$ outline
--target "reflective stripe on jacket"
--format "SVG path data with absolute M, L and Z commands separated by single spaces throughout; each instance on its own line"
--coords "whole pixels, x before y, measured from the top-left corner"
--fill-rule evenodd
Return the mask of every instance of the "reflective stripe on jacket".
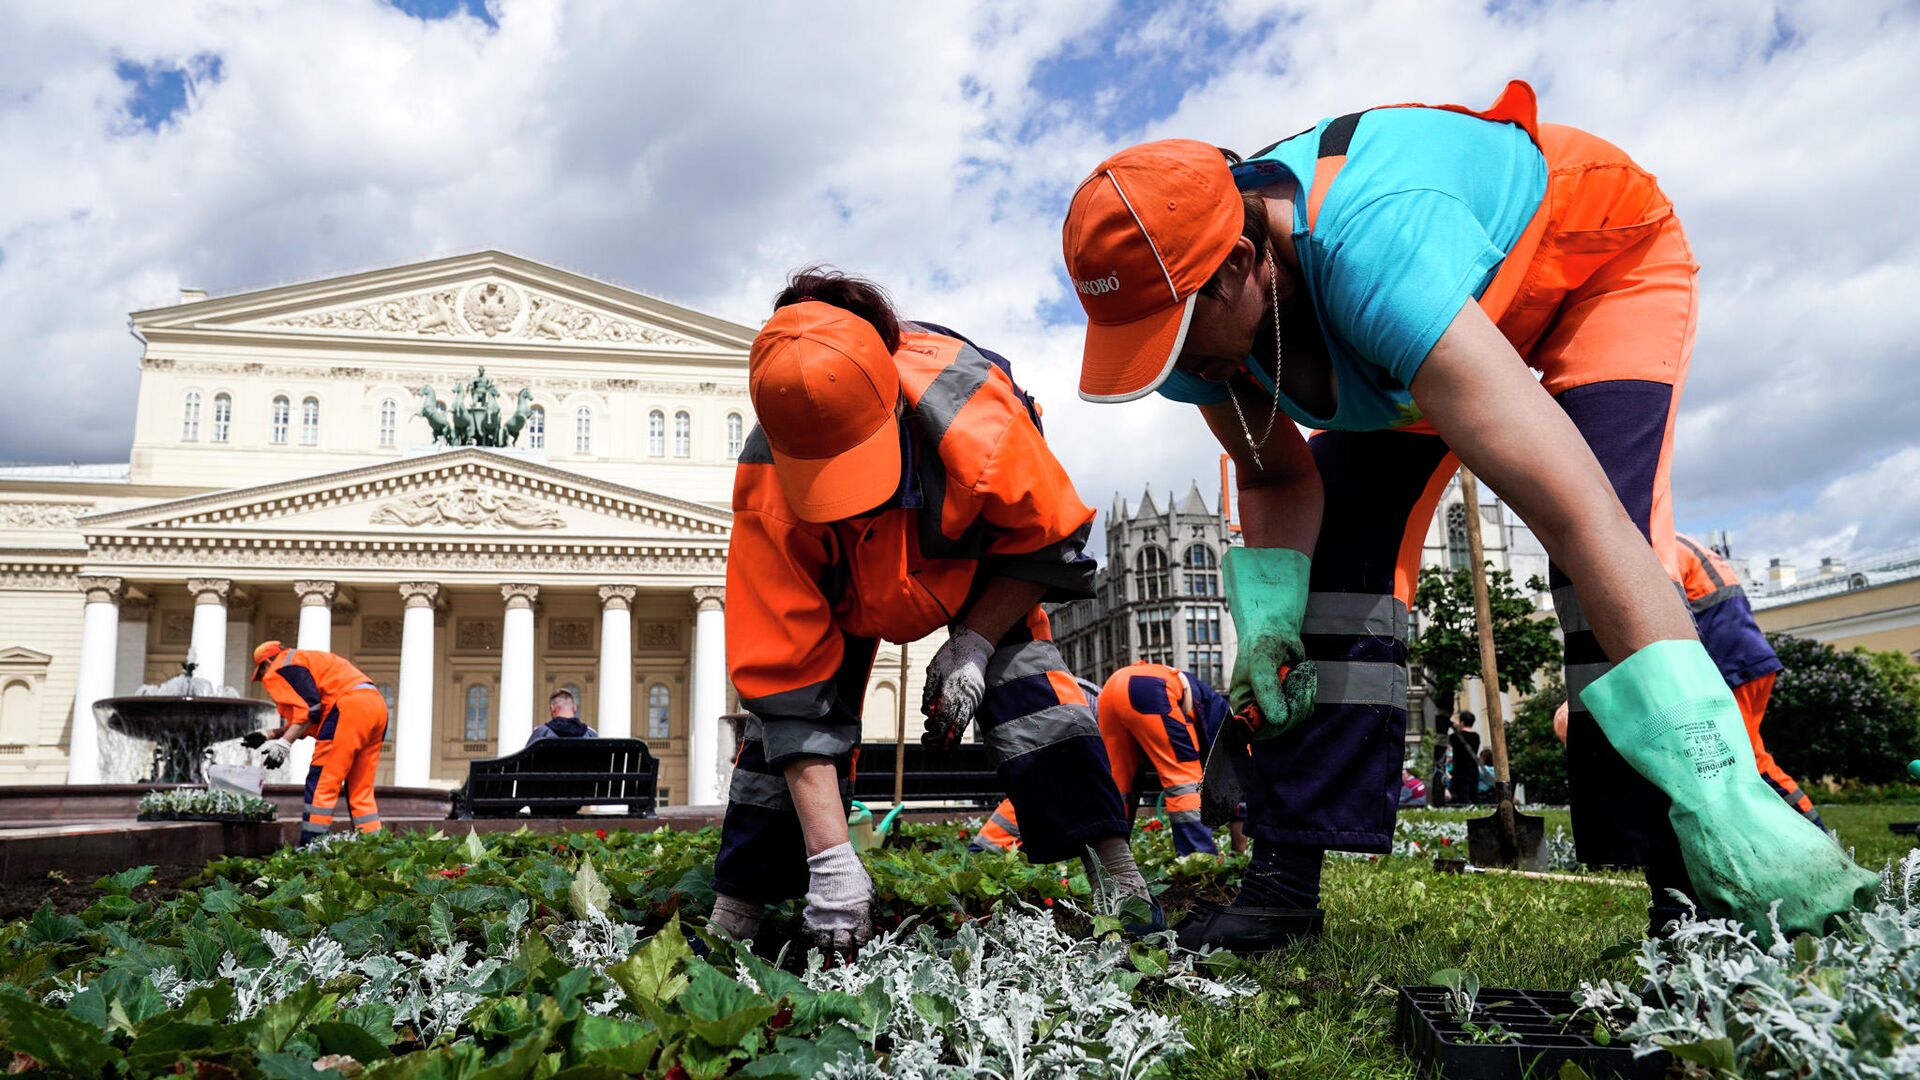
M 277 705 L 282 716 L 288 723 L 308 723 L 317 728 L 341 696 L 351 690 L 372 685 L 368 677 L 353 664 L 334 654 L 313 650 L 290 650 L 277 657 L 262 680 L 262 686 Z
M 902 384 L 902 477 L 893 499 L 869 513 L 827 524 L 804 523 L 791 511 L 774 471 L 765 436 L 757 426 L 748 437 L 736 470 L 733 529 L 728 560 L 727 650 L 730 675 L 746 709 L 768 719 L 817 719 L 833 712 L 846 637 L 912 642 L 951 622 L 964 610 L 978 579 L 1005 576 L 1044 584 L 1049 602 L 1092 597 L 1094 562 L 1083 553 L 1094 512 L 1079 499 L 1065 471 L 1046 445 L 1028 401 L 1001 361 L 958 336 L 907 323 L 895 358 Z

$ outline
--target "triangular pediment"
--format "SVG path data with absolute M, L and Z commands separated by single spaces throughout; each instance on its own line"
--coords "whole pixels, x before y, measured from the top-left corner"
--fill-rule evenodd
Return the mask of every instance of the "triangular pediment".
M 225 491 L 84 518 L 79 526 L 90 540 L 116 534 L 264 538 L 292 536 L 349 537 L 356 543 L 437 541 L 588 544 L 605 543 L 724 543 L 732 525 L 729 511 L 597 480 L 503 452 L 464 448 L 279 484 Z
M 44 667 L 52 661 L 51 655 L 21 646 L 0 647 L 0 670 L 14 670 L 24 668 Z
M 530 348 L 558 347 L 697 354 L 744 352 L 756 331 L 637 292 L 500 252 L 490 251 L 185 303 L 133 314 L 134 326 L 149 338 L 179 332 L 492 342 Z

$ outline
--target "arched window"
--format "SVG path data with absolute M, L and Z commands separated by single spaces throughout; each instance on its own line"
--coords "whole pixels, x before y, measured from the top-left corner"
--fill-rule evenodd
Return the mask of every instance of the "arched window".
M 309 396 L 303 399 L 301 423 L 301 446 L 314 446 L 318 444 L 320 412 L 320 405 L 317 398 Z
M 726 419 L 726 452 L 728 459 L 737 459 L 742 451 L 744 442 L 744 424 L 743 417 L 737 413 L 729 413 Z
M 391 717 L 395 707 L 396 701 L 394 684 L 387 682 L 380 682 L 375 684 L 376 690 L 382 695 Z
M 676 457 L 685 458 L 690 457 L 691 433 L 691 421 L 690 414 L 684 410 L 676 412 L 674 419 L 674 453 Z
M 649 413 L 648 420 L 648 452 L 650 456 L 661 457 L 665 455 L 665 414 L 659 410 L 654 410 Z
M 1165 551 L 1155 546 L 1145 546 L 1136 558 L 1135 566 L 1138 577 L 1136 599 L 1144 600 L 1158 599 L 1169 595 L 1168 566 Z
M 230 395 L 222 393 L 215 396 L 213 412 L 212 441 L 216 443 L 227 443 L 230 437 L 232 413 L 232 400 Z
M 1194 544 L 1187 548 L 1184 557 L 1186 570 L 1185 575 L 1186 592 L 1191 595 L 1212 596 L 1219 594 L 1218 559 L 1210 547 L 1203 544 Z
M 534 406 L 530 414 L 527 426 L 528 446 L 532 449 L 544 449 L 546 445 L 546 412 L 543 406 Z
M 1467 520 L 1467 508 L 1462 501 L 1448 506 L 1446 512 L 1446 540 L 1450 567 L 1456 569 L 1469 567 L 1471 563 L 1470 548 L 1466 532 Z
M 590 454 L 592 450 L 592 410 L 586 406 L 580 406 L 576 411 L 576 429 L 575 452 L 581 454 Z
M 379 433 L 379 446 L 384 447 L 391 447 L 395 445 L 397 430 L 397 402 L 391 398 L 385 398 L 380 402 L 378 427 Z
M 490 736 L 490 689 L 483 685 L 474 685 L 467 690 L 464 724 L 464 740 L 469 741 L 486 741 Z
M 285 395 L 274 397 L 272 402 L 271 425 L 271 442 L 276 445 L 285 445 L 288 441 L 290 414 L 290 401 Z
M 201 394 L 197 391 L 189 391 L 185 397 L 183 405 L 182 441 L 197 441 L 199 436 L 201 405 Z
M 654 684 L 648 689 L 647 704 L 647 737 L 654 739 L 665 739 L 670 737 L 670 716 L 671 696 L 668 688 L 661 684 Z

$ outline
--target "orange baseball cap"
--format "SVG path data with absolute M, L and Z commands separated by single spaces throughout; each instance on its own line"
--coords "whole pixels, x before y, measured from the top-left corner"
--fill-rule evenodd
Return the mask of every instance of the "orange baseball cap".
M 258 645 L 253 653 L 253 681 L 259 681 L 263 678 L 267 664 L 285 650 L 284 644 L 277 640 L 270 640 Z
M 775 472 L 791 506 L 802 521 L 832 522 L 876 508 L 898 488 L 901 463 L 896 407 L 900 396 L 898 372 L 891 354 L 873 325 L 855 314 L 823 302 L 807 301 L 780 307 L 755 338 L 749 357 L 749 390 L 757 418 L 769 441 Z
M 1242 233 L 1243 204 L 1226 159 L 1216 147 L 1193 140 L 1163 140 L 1129 147 L 1101 163 L 1075 191 L 1062 232 L 1066 268 L 1089 320 L 1078 393 L 1087 401 L 1126 402 L 1151 392 L 1168 376 L 1185 340 L 1196 292 L 1212 277 Z

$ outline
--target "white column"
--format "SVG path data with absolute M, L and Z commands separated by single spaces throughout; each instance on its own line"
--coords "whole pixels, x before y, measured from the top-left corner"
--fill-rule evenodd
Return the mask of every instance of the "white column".
M 224 680 L 227 650 L 227 599 L 231 589 L 231 582 L 224 579 L 188 579 L 188 588 L 196 600 L 190 640 L 197 666 L 196 675 L 218 685 Z
M 598 589 L 603 605 L 599 668 L 599 698 L 596 728 L 603 738 L 627 738 L 632 736 L 632 704 L 634 695 L 631 603 L 637 594 L 637 587 L 632 585 L 605 585 Z
M 152 604 L 151 599 L 135 595 L 131 590 L 119 603 L 119 623 L 117 637 L 115 673 L 112 696 L 134 695 L 144 680 Z
M 725 588 L 719 586 L 698 586 L 692 590 L 695 618 L 691 663 L 692 671 L 689 720 L 689 804 L 712 805 L 723 801 L 719 783 L 719 764 L 723 757 L 721 715 L 726 709 L 726 675 L 724 611 Z
M 532 584 L 502 584 L 501 591 L 506 607 L 502 636 L 502 664 L 501 668 L 497 756 L 514 753 L 524 747 L 533 727 L 534 687 L 534 604 L 540 587 Z
M 432 747 L 431 732 L 435 674 L 435 601 L 440 587 L 436 583 L 412 582 L 398 586 L 405 603 L 396 714 L 392 719 L 394 752 L 394 783 L 400 786 L 425 787 L 430 780 Z
M 99 783 L 100 779 L 99 740 L 93 708 L 95 701 L 113 695 L 119 622 L 118 608 L 123 582 L 119 577 L 81 576 L 77 580 L 85 599 L 77 681 L 69 745 L 69 784 Z
M 303 580 L 294 582 L 294 588 L 300 600 L 298 638 L 295 647 L 303 650 L 331 652 L 332 606 L 336 591 L 336 584 L 331 581 Z

